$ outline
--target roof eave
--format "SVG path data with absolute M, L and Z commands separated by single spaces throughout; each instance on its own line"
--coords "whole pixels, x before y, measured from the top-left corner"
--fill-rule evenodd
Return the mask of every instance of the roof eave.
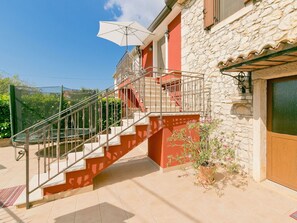
M 247 56 L 241 55 L 235 59 L 234 58 L 230 58 L 225 62 L 222 61 L 217 65 L 221 72 L 237 72 L 252 71 L 269 68 L 269 67 L 274 66 L 281 65 L 286 63 L 295 62 L 297 59 L 297 39 L 292 40 L 283 40 L 274 46 L 270 45 L 267 45 L 259 51 L 252 50 Z M 288 57 L 285 60 L 284 57 Z
M 154 20 L 150 25 L 148 28 L 149 31 L 153 32 L 162 22 L 170 13 L 172 11 L 172 7 L 174 6 L 177 1 L 178 0 L 165 0 L 165 3 L 166 5 Z

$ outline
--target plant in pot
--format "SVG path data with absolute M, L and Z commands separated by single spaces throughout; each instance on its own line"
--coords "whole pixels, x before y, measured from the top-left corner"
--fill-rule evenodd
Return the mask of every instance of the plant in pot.
M 169 139 L 175 146 L 182 146 L 182 150 L 181 153 L 174 157 L 169 157 L 169 164 L 174 160 L 182 164 L 189 162 L 191 163 L 198 177 L 199 183 L 210 185 L 215 182 L 215 175 L 218 169 L 224 169 L 228 172 L 237 172 L 239 167 L 235 160 L 235 147 L 227 141 L 232 141 L 222 132 L 218 132 L 218 128 L 221 122 L 221 121 L 215 119 L 215 120 L 206 119 L 199 122 L 189 122 L 186 127 L 174 132 Z

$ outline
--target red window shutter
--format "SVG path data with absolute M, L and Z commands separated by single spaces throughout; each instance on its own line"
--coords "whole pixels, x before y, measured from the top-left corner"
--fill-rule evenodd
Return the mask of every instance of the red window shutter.
M 204 11 L 203 9 L 204 17 L 204 27 L 205 29 L 209 29 L 214 23 L 214 1 L 216 0 L 204 0 Z

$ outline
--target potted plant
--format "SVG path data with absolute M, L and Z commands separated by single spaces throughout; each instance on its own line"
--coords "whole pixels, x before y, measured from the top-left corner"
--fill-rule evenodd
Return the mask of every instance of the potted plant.
M 229 142 L 231 137 L 227 137 L 225 133 L 221 132 L 218 132 L 218 128 L 221 122 L 222 121 L 216 120 L 206 119 L 199 122 L 189 122 L 186 127 L 177 131 L 174 131 L 172 135 L 169 139 L 173 144 L 182 146 L 182 152 L 178 155 L 174 157 L 169 157 L 170 162 L 176 160 L 182 164 L 190 161 L 198 177 L 199 182 L 203 184 L 213 184 L 215 181 L 215 175 L 218 169 L 224 169 L 228 172 L 237 172 L 239 165 L 235 161 L 235 147 Z

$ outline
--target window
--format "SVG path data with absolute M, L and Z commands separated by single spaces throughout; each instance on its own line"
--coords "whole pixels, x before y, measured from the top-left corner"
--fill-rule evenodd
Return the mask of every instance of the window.
M 243 0 L 215 0 L 215 22 L 219 22 L 225 19 L 241 9 L 245 6 L 245 4 Z
M 271 124 L 269 130 L 276 133 L 293 135 L 297 135 L 297 112 L 296 114 L 297 108 L 297 80 L 296 75 L 295 77 L 285 78 L 281 78 L 268 81 L 268 87 L 270 94 L 269 93 L 268 103 L 270 111 L 268 114 Z
M 204 0 L 204 11 L 203 9 L 204 17 L 204 25 L 205 29 L 209 29 L 212 25 L 219 22 L 223 20 L 245 7 L 245 5 L 249 0 Z

